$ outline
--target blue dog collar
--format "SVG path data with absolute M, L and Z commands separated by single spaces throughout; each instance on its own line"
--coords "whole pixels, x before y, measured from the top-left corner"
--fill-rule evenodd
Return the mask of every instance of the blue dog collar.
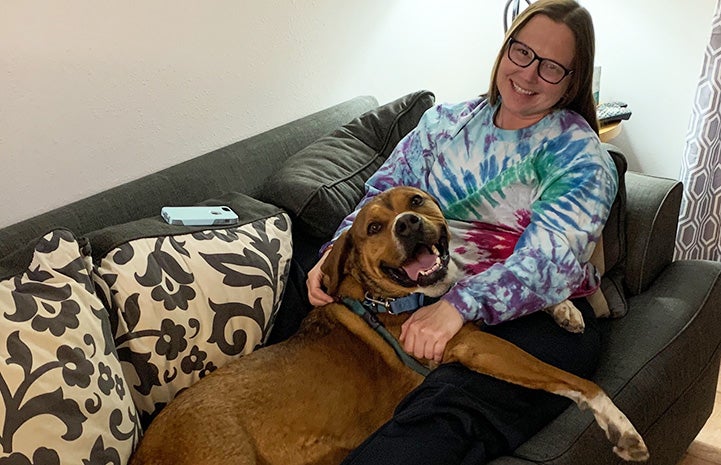
M 384 313 L 399 314 L 407 312 L 411 312 L 436 301 L 436 299 L 430 298 L 421 293 L 414 293 L 404 297 L 395 299 L 384 299 L 382 300 L 371 298 L 367 292 L 362 305 L 376 313 Z

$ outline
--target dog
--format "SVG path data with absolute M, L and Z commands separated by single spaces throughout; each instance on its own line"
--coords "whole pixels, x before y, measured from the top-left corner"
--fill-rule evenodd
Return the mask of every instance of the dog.
M 570 332 L 577 333 L 582 333 L 585 329 L 585 322 L 581 313 L 569 299 L 562 302 L 545 308 L 544 311 L 553 317 L 554 321 L 560 326 Z M 604 318 L 610 316 L 609 306 L 601 290 L 598 289 L 586 298 L 594 310 L 595 317 Z M 603 244 L 603 239 L 599 238 L 590 258 L 590 262 L 594 265 L 602 276 L 605 272 L 605 262 Z
M 150 425 L 131 460 L 132 465 L 189 464 L 286 465 L 307 464 L 337 464 L 375 430 L 390 419 L 399 402 L 423 380 L 423 375 L 408 367 L 383 336 L 341 301 L 312 309 L 295 335 L 283 342 L 257 350 L 213 372 L 173 399 Z M 368 297 L 384 303 L 417 292 L 436 298 L 444 294 L 453 283 L 448 227 L 435 200 L 422 191 L 408 187 L 397 187 L 378 195 L 361 209 L 351 227 L 338 238 L 323 265 L 327 293 L 352 304 Z M 596 384 L 544 363 L 506 341 L 481 331 L 470 322 L 446 346 L 442 363 L 459 362 L 476 371 L 533 389 L 542 389 L 571 399 L 582 408 L 589 408 L 612 444 L 614 452 L 624 460 L 641 461 L 649 457 L 645 443 L 628 419 Z M 375 316 L 386 332 L 397 337 L 408 314 L 379 313 Z

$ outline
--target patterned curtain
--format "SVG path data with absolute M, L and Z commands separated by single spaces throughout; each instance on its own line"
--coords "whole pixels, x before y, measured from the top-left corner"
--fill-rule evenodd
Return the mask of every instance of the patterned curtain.
M 704 259 L 721 261 L 721 0 L 718 0 L 714 16 L 710 41 L 706 49 L 701 76 L 697 90 L 685 146 L 680 179 L 684 185 L 684 196 L 682 201 L 679 228 L 676 243 L 676 258 L 685 259 Z

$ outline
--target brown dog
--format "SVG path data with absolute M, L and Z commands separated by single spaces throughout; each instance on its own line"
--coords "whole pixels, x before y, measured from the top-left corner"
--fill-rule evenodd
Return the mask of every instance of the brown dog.
M 258 350 L 213 372 L 178 396 L 153 420 L 133 458 L 131 464 L 272 464 L 279 465 L 310 464 L 337 464 L 369 434 L 389 419 L 398 404 L 423 378 L 405 365 L 382 337 L 344 304 L 336 303 L 312 310 L 297 334 L 285 342 Z M 366 294 L 377 299 L 394 299 L 418 291 L 437 298 L 453 284 L 449 266 L 447 225 L 434 199 L 416 189 L 401 186 L 379 195 L 361 210 L 350 230 L 339 238 L 325 262 L 326 286 L 331 295 L 363 301 Z M 584 408 L 590 408 L 620 457 L 630 461 L 648 459 L 646 445 L 627 418 L 597 385 L 546 364 L 511 344 L 467 323 L 446 347 L 443 362 L 459 361 L 472 369 L 514 383 L 568 397 Z M 377 314 L 389 332 L 398 337 L 405 315 Z

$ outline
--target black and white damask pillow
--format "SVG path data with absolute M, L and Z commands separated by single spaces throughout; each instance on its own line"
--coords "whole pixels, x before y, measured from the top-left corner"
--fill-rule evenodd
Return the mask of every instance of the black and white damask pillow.
M 140 423 L 116 354 L 107 311 L 95 293 L 91 277 L 91 263 L 70 231 L 58 229 L 47 234 L 35 245 L 29 268 L 12 275 L 0 275 L 0 394 L 2 401 L 0 408 L 0 464 L 125 464 L 140 436 Z
M 128 384 L 144 425 L 181 390 L 234 358 L 251 352 L 265 341 L 271 328 L 284 291 L 292 250 L 291 227 L 289 217 L 273 206 L 274 214 L 252 220 L 246 224 L 220 229 L 179 228 L 194 230 L 180 234 L 164 234 L 130 240 L 116 246 L 96 263 L 96 272 L 114 314 L 115 340 Z

